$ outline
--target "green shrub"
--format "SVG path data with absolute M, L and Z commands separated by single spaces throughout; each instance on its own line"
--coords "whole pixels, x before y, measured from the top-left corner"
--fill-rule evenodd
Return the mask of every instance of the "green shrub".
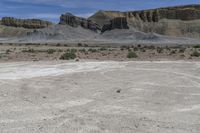
M 137 58 L 138 57 L 136 53 L 132 51 L 129 51 L 127 57 L 128 58 Z
M 104 47 L 102 47 L 98 50 L 102 51 L 106 51 L 107 49 Z
M 155 46 L 151 45 L 149 46 L 144 46 L 144 48 L 153 50 L 154 48 L 155 50 Z
M 87 51 L 94 53 L 98 51 L 97 49 L 93 49 L 91 48 Z
M 196 57 L 200 57 L 200 52 L 196 51 L 194 51 L 191 55 L 191 56 Z
M 176 50 L 173 50 L 169 53 L 172 54 L 176 54 Z
M 48 49 L 47 52 L 48 54 L 52 54 L 57 51 L 53 49 Z
M 61 44 L 59 43 L 57 43 L 56 46 L 61 46 Z
M 194 46 L 192 47 L 194 48 L 200 48 L 200 45 L 196 45 Z
M 158 53 L 162 53 L 164 49 L 161 47 L 157 47 L 157 51 Z
M 76 53 L 77 51 L 77 49 L 71 49 L 72 54 L 73 53 Z
M 6 54 L 10 54 L 8 53 L 13 52 L 9 49 L 7 49 L 6 52 Z
M 29 50 L 24 49 L 24 50 L 21 51 L 24 52 L 32 53 L 37 52 L 33 49 L 27 49 Z
M 79 51 L 82 53 L 86 53 L 86 49 L 80 49 Z
M 82 47 L 83 46 L 82 43 L 78 43 L 78 47 Z
M 186 49 L 187 48 L 180 48 L 179 51 L 179 53 L 184 53 Z
M 70 52 L 72 51 L 68 52 L 67 52 L 63 54 L 60 58 L 62 60 L 69 60 L 77 58 L 76 57 L 76 56 L 75 52 Z
M 138 51 L 140 49 L 137 47 L 132 48 L 135 50 L 133 51 Z

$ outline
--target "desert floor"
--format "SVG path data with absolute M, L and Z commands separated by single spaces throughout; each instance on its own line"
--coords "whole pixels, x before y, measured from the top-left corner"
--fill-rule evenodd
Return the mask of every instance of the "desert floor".
M 194 61 L 137 61 L 118 62 L 116 61 L 89 61 L 85 60 L 80 62 L 66 61 L 13 62 L 0 64 L 0 132 L 3 133 L 135 133 L 199 133 L 200 129 L 200 62 Z
M 180 60 L 191 61 L 200 61 L 200 45 L 188 46 L 183 46 L 185 45 L 173 47 L 165 46 L 143 45 L 123 45 L 119 47 L 115 45 L 111 46 L 107 45 L 103 46 L 97 46 L 93 45 L 89 46 L 86 44 L 79 44 L 76 46 L 70 46 L 69 44 L 63 45 L 57 44 L 53 45 L 35 44 L 36 45 L 28 44 L 0 44 L 0 63 L 4 62 L 8 62 L 31 61 L 52 61 L 59 60 L 62 55 L 66 53 L 72 52 L 76 55 L 75 59 L 82 60 L 96 60 L 103 61 L 107 60 L 120 61 L 161 61 L 165 60 L 174 61 Z M 138 57 L 128 58 L 128 56 L 132 51 Z

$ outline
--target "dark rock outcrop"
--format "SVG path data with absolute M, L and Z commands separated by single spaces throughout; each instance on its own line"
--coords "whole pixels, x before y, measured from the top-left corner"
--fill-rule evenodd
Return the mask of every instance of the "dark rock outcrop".
M 77 27 L 80 26 L 86 29 L 93 30 L 91 31 L 95 31 L 98 32 L 96 31 L 101 30 L 100 26 L 92 21 L 91 20 L 87 20 L 87 19 L 75 16 L 70 13 L 65 13 L 67 14 L 63 14 L 61 15 L 59 24 L 65 25 L 65 24 L 69 25 L 73 27 Z
M 119 29 L 129 29 L 128 24 L 126 17 L 117 17 L 115 18 L 111 20 L 110 19 L 110 24 L 106 24 L 103 26 L 101 31 L 104 32 L 108 30 Z
M 48 27 L 52 25 L 52 23 L 47 21 L 45 21 L 38 19 L 18 19 L 11 17 L 3 17 L 1 21 L 1 24 L 7 26 L 17 27 L 21 27 L 31 29 L 36 29 Z

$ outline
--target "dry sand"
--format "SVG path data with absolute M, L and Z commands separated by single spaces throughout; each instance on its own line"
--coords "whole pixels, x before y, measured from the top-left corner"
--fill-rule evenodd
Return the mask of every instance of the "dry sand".
M 200 62 L 173 61 L 151 62 L 147 61 L 139 62 L 122 62 L 106 61 L 102 62 L 94 61 L 70 62 L 58 61 L 52 61 L 46 62 L 43 61 L 39 62 L 23 62 L 1 63 L 0 68 L 0 132 L 3 133 L 135 133 L 199 133 L 200 129 Z

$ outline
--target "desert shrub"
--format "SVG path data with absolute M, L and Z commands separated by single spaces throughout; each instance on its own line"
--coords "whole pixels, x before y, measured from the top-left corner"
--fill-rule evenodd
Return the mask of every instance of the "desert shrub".
M 114 49 L 107 49 L 110 51 L 114 51 Z
M 98 50 L 102 51 L 106 51 L 107 49 L 104 47 L 102 47 Z
M 80 49 L 79 51 L 82 53 L 86 53 L 86 49 Z
M 82 47 L 83 46 L 82 43 L 78 43 L 78 47 Z
M 84 47 L 88 47 L 89 45 L 88 44 L 84 44 Z
M 137 58 L 138 57 L 136 53 L 132 51 L 129 51 L 127 57 L 128 58 Z
M 191 56 L 196 57 L 200 57 L 200 52 L 199 52 L 195 50 L 191 55 Z
M 10 54 L 8 53 L 13 52 L 9 49 L 7 49 L 6 52 L 6 54 Z
M 91 48 L 87 51 L 94 53 L 98 51 L 97 49 L 93 49 Z
M 52 54 L 57 51 L 54 49 L 48 49 L 47 52 L 48 54 Z
M 186 49 L 187 48 L 180 48 L 179 51 L 179 53 L 184 53 Z
M 57 43 L 56 46 L 61 46 L 61 44 L 59 43 Z
M 200 48 L 200 45 L 196 45 L 194 46 L 192 47 L 194 48 Z
M 146 52 L 145 48 L 141 48 L 140 52 L 141 51 L 142 52 Z
M 63 52 L 63 50 L 62 49 L 58 49 L 58 52 Z
M 67 52 L 62 55 L 61 55 L 60 59 L 63 60 L 68 60 L 75 59 L 76 58 L 76 54 L 75 53 L 70 51 L 71 52 Z
M 168 51 L 170 51 L 170 48 L 167 46 L 164 48 Z
M 172 54 L 176 54 L 176 50 L 173 50 L 169 53 Z
M 130 49 L 130 47 L 125 45 L 124 45 L 119 48 L 124 49 L 128 49 L 126 50 Z
M 33 49 L 27 49 L 29 50 L 24 49 L 24 50 L 21 51 L 24 52 L 32 53 L 37 52 Z
M 147 49 L 151 49 L 151 50 L 155 49 L 155 46 L 151 45 L 152 46 L 146 46 Z
M 140 49 L 138 47 L 134 47 L 133 49 L 134 51 L 138 51 Z
M 179 49 L 183 47 L 179 45 L 177 46 L 173 46 L 173 49 Z
M 157 51 L 158 53 L 162 53 L 164 49 L 161 47 L 157 47 Z
M 77 49 L 72 49 L 70 50 L 72 53 L 76 53 L 77 51 Z

